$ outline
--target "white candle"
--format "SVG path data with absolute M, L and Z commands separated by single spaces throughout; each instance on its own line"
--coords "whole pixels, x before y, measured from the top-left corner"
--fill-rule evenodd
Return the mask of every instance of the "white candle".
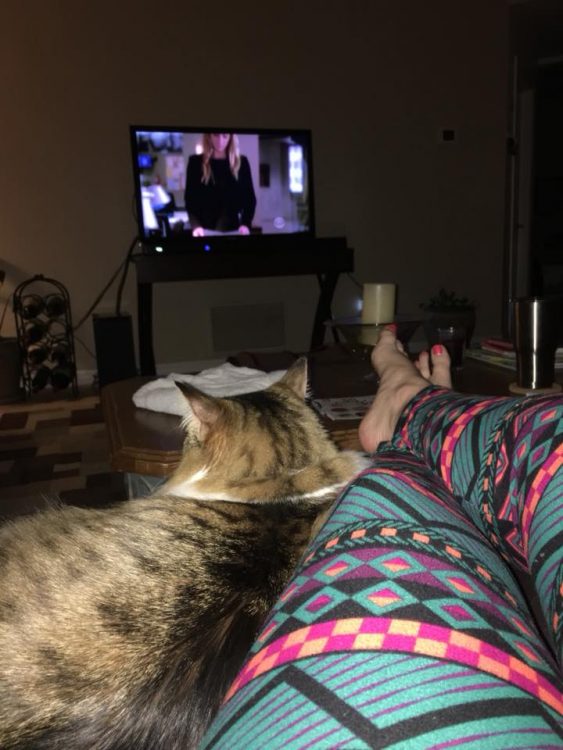
M 395 315 L 395 303 L 396 285 L 389 283 L 369 283 L 363 285 L 363 304 L 361 320 L 363 324 L 380 324 L 393 322 Z

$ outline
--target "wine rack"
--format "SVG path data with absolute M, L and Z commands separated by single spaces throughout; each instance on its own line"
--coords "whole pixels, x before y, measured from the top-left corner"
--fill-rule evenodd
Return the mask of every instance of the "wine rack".
M 14 313 L 22 366 L 23 384 L 27 397 L 48 387 L 56 391 L 71 388 L 74 396 L 78 395 L 74 342 L 69 295 L 65 287 L 56 280 L 37 275 L 19 285 L 14 292 Z

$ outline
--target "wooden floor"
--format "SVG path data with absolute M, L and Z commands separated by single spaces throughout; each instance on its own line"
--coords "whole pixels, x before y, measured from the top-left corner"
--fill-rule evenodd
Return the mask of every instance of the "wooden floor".
M 75 505 L 100 507 L 124 499 L 126 495 L 122 474 L 112 472 L 109 462 L 109 445 L 100 407 L 99 394 L 92 388 L 83 388 L 77 397 L 46 392 L 29 400 L 0 406 L 0 519 L 4 520 L 61 502 Z

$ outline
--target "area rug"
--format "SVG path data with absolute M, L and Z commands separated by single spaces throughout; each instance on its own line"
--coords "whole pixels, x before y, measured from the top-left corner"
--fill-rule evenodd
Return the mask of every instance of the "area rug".
M 109 455 L 109 444 L 98 395 L 90 395 L 79 398 L 41 403 L 29 403 L 0 406 L 0 521 L 61 503 L 84 506 L 102 507 L 125 499 L 126 495 L 123 475 L 111 470 Z

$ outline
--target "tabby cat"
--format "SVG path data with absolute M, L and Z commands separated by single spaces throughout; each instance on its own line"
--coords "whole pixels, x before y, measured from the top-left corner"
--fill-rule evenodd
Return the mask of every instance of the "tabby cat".
M 264 391 L 223 399 L 213 398 L 182 384 L 187 406 L 185 450 L 181 463 L 172 478 L 151 497 L 128 501 L 103 510 L 72 507 L 53 509 L 0 528 L 0 747 L 4 750 L 83 750 L 184 750 L 196 747 L 266 616 L 290 576 L 312 534 L 317 530 L 341 488 L 363 467 L 359 453 L 337 451 L 304 399 L 307 375 L 305 360 L 299 360 L 281 380 Z

